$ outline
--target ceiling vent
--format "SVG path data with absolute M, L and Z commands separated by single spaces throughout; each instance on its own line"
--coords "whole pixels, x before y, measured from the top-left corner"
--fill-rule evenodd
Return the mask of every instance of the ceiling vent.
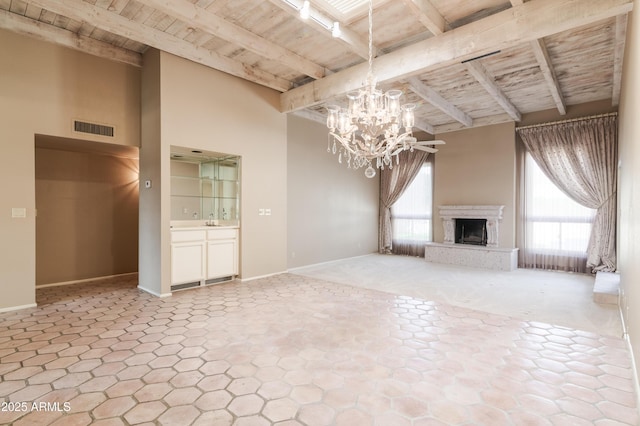
M 114 137 L 115 132 L 115 128 L 112 126 L 86 122 L 77 120 L 74 120 L 73 128 L 75 132 L 85 133 L 102 136 L 110 137 Z

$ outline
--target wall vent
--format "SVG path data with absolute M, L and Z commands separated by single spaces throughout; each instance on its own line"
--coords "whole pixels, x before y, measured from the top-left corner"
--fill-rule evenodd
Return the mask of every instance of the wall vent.
M 92 134 L 102 136 L 110 137 L 114 137 L 115 129 L 113 126 L 104 125 L 100 124 L 92 123 L 76 120 L 74 120 L 74 131 L 77 132 Z
M 191 288 L 200 286 L 200 282 L 198 281 L 194 281 L 196 282 L 192 282 L 186 283 L 173 285 L 171 286 L 171 290 L 173 291 Z

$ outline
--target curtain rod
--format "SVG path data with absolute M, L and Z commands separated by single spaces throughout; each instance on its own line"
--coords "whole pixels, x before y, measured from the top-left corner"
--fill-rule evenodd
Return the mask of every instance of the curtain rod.
M 552 125 L 567 123 L 604 117 L 617 116 L 618 112 L 610 112 L 612 113 L 607 113 L 588 116 L 578 118 L 562 120 L 559 121 L 547 122 L 536 124 L 518 127 L 514 128 L 517 130 L 533 128 Z

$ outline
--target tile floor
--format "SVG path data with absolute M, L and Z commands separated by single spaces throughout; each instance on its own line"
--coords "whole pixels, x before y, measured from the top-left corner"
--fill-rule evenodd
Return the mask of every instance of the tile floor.
M 172 298 L 158 299 L 136 289 L 135 282 L 105 282 L 39 289 L 38 308 L 0 314 L 0 424 L 27 425 L 334 425 L 616 425 L 637 425 L 639 420 L 632 380 L 629 355 L 623 339 L 488 313 L 289 274 L 244 283 L 234 282 L 175 293 Z

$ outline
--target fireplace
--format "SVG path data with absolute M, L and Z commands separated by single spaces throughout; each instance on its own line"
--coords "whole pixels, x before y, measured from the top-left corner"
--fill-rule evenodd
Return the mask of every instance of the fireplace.
M 503 205 L 450 205 L 446 206 L 439 206 L 439 212 L 440 216 L 443 221 L 444 231 L 444 244 L 467 244 L 491 247 L 498 247 L 499 243 L 499 223 L 502 218 Z
M 439 215 L 442 220 L 444 228 L 444 238 L 442 243 L 430 242 L 425 244 L 425 261 L 431 262 L 490 269 L 509 271 L 517 269 L 517 248 L 499 247 L 499 225 L 502 220 L 504 205 L 445 205 L 439 207 Z
M 487 220 L 485 219 L 478 219 L 456 218 L 455 221 L 455 244 L 467 244 L 485 246 L 487 245 L 487 226 L 486 228 Z

